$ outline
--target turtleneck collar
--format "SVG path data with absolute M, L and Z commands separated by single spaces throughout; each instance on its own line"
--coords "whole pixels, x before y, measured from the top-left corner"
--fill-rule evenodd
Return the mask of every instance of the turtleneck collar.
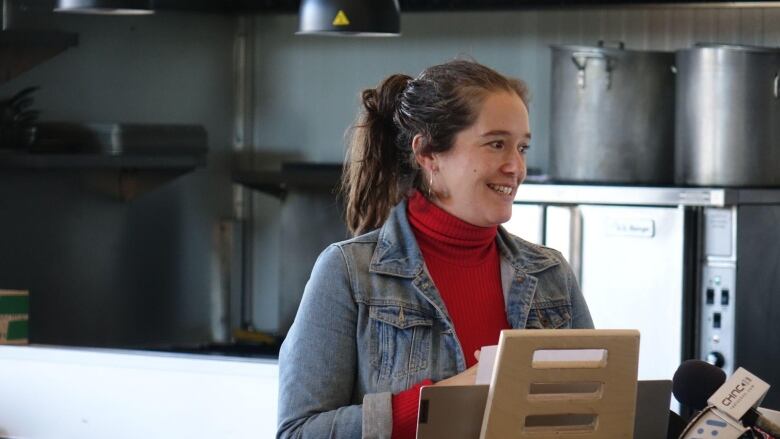
M 495 243 L 498 226 L 482 227 L 470 224 L 450 214 L 424 197 L 418 190 L 408 199 L 407 217 L 425 257 L 432 252 L 435 256 L 465 264 L 479 263 L 495 251 Z

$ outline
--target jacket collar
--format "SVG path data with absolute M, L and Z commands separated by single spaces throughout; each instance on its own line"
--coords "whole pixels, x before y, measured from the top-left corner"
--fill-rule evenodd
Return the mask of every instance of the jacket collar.
M 406 214 L 407 201 L 403 200 L 392 209 L 388 218 L 380 229 L 369 269 L 373 273 L 380 273 L 409 278 L 417 277 L 423 270 L 424 261 Z M 530 274 L 537 273 L 560 263 L 553 258 L 541 247 L 516 238 L 510 235 L 503 227 L 499 227 L 497 236 L 499 250 L 503 258 L 510 262 L 515 269 Z
M 423 271 L 423 258 L 406 215 L 407 202 L 405 198 L 392 209 L 390 215 L 380 229 L 377 240 L 377 244 L 369 268 L 370 272 L 381 273 L 411 278 L 415 277 Z
M 549 254 L 550 250 L 538 245 L 534 244 L 512 235 L 502 226 L 498 230 L 498 246 L 502 257 L 508 260 L 516 270 L 523 271 L 528 274 L 538 273 L 552 267 L 560 264 L 560 262 Z

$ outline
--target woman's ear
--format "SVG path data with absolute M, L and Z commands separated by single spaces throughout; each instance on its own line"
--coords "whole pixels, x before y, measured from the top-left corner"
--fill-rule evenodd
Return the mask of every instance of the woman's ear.
M 429 174 L 435 172 L 438 166 L 435 153 L 429 152 L 421 152 L 425 142 L 425 136 L 421 134 L 416 134 L 412 140 L 412 147 L 416 163 Z

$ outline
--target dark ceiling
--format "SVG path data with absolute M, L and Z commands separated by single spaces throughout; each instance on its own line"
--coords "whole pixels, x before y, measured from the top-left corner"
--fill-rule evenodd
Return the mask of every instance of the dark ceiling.
M 647 1 L 623 0 L 467 0 L 400 0 L 401 12 L 463 11 L 557 8 L 568 7 L 635 6 L 648 6 L 653 5 L 668 6 L 780 6 L 780 1 L 769 2 L 741 1 L 683 1 L 661 0 Z M 286 13 L 297 13 L 301 0 L 154 0 L 155 9 L 164 10 L 197 10 L 207 12 Z

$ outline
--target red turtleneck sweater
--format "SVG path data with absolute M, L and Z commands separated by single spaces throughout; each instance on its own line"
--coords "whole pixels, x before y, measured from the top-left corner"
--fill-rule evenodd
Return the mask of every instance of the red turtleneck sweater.
M 445 304 L 463 351 L 467 366 L 471 368 L 476 362 L 473 352 L 483 346 L 496 344 L 501 330 L 510 328 L 506 315 L 501 281 L 499 255 L 496 242 L 497 226 L 487 227 L 474 226 L 451 215 L 429 201 L 416 191 L 408 200 L 407 216 L 431 277 Z M 416 418 L 419 401 L 419 388 L 424 385 L 430 385 L 432 381 L 426 380 L 407 390 L 393 396 L 393 439 L 414 438 L 416 431 Z

